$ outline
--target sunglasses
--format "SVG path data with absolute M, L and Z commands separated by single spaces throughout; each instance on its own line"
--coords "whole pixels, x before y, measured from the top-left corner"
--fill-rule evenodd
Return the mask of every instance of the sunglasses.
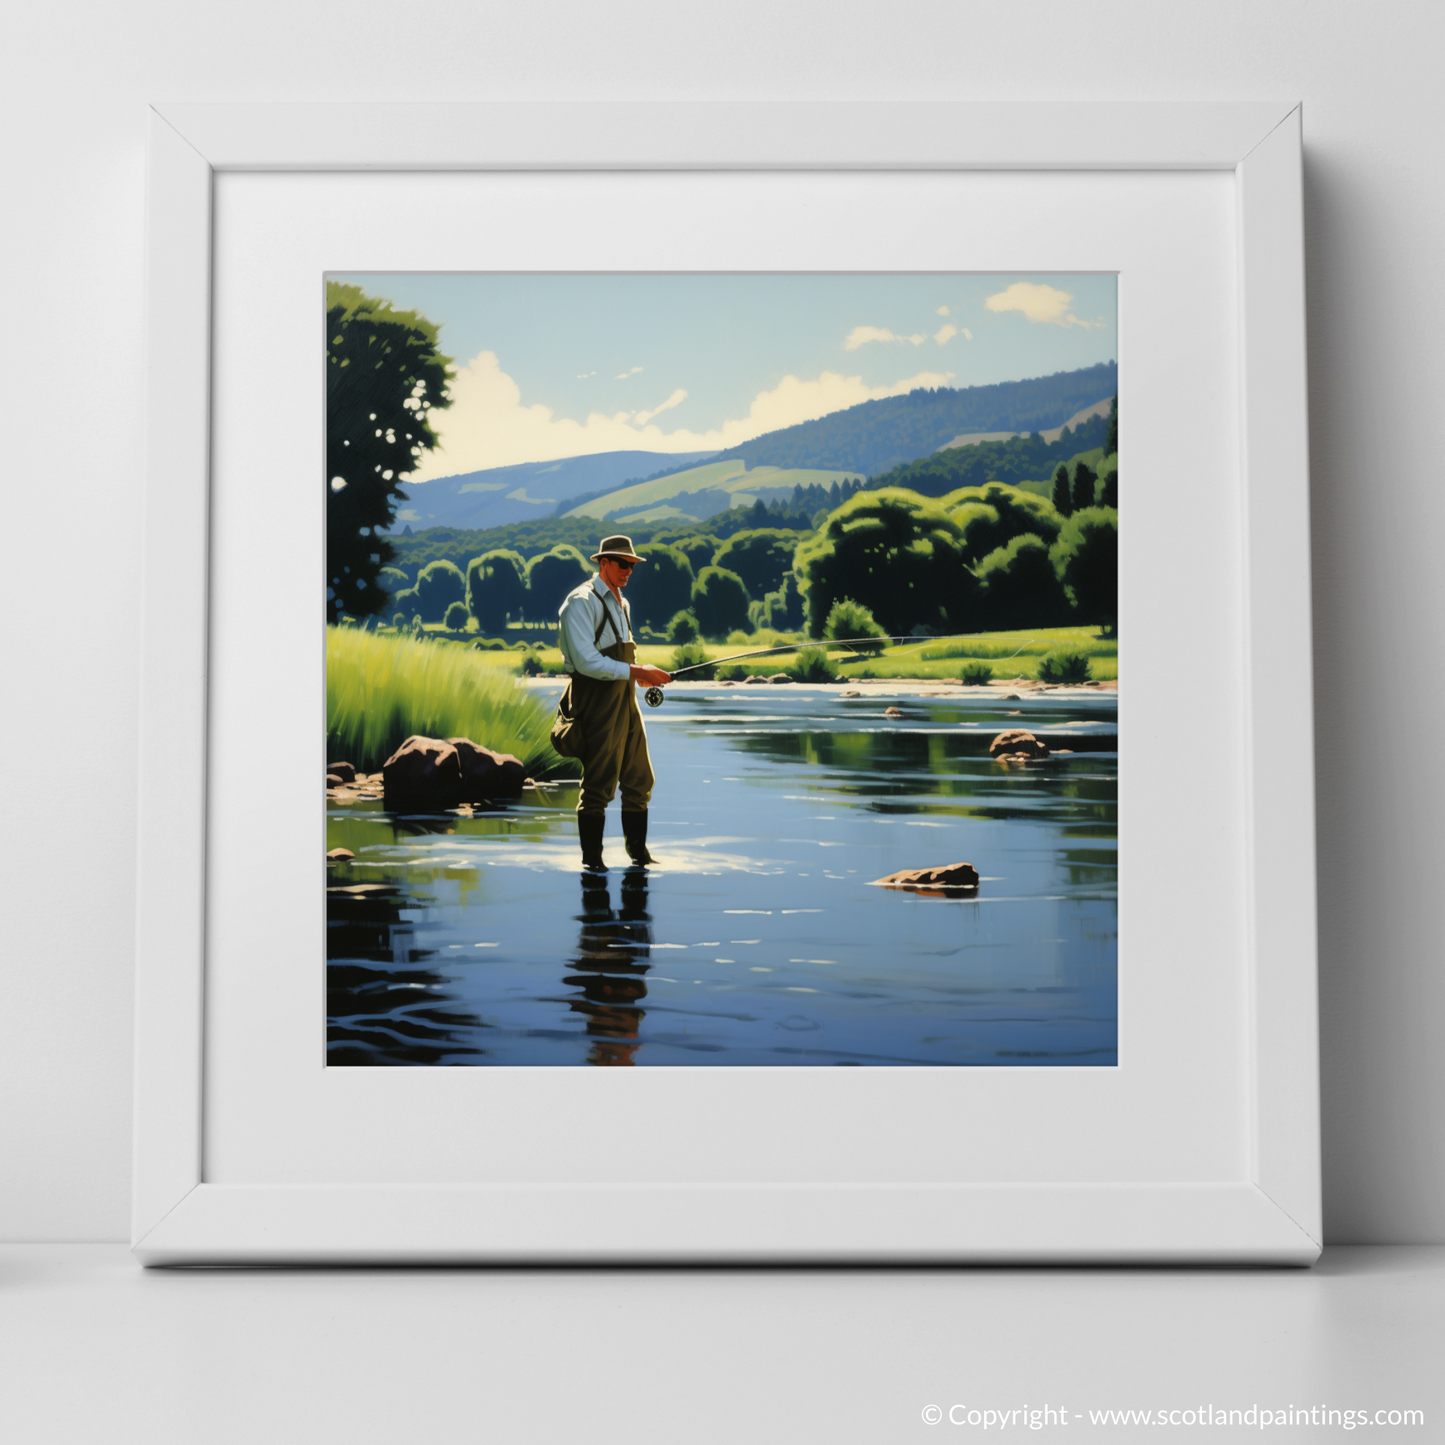
M 626 572 L 630 572 L 636 565 L 634 561 L 615 558 L 608 558 L 613 565 Z

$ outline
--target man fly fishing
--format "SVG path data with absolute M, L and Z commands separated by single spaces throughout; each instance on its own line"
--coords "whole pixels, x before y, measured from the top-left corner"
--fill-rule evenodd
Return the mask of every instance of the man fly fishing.
M 583 766 L 577 817 L 584 869 L 605 870 L 602 848 L 606 808 L 621 785 L 621 828 L 627 853 L 636 865 L 655 864 L 647 848 L 648 805 L 655 780 L 634 686 L 658 687 L 672 680 L 670 674 L 658 668 L 637 665 L 628 604 L 622 596 L 635 565 L 644 560 L 634 552 L 629 536 L 615 535 L 604 538 L 592 560 L 598 564 L 598 574 L 568 594 L 559 611 L 559 645 L 569 678 L 551 736 L 558 753 L 579 758 Z

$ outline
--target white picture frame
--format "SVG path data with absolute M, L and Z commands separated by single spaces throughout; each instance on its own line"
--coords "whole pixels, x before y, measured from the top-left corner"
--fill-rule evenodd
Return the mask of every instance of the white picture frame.
M 1312 1263 L 1321 1248 L 1316 1018 L 1312 710 L 1300 109 L 1292 104 L 795 104 L 162 105 L 150 118 L 147 271 L 149 443 L 141 692 L 133 1249 L 142 1263 L 639 1261 L 1144 1262 Z M 207 1182 L 204 1167 L 207 701 L 213 181 L 223 171 L 982 170 L 1221 171 L 1234 175 L 1237 242 L 1244 604 L 1246 851 L 1243 865 L 1249 1038 L 1237 1177 L 1161 1184 L 1136 1180 L 952 1183 L 437 1183 L 427 1180 L 312 1185 Z M 1254 749 L 1264 737 L 1290 739 L 1254 767 Z

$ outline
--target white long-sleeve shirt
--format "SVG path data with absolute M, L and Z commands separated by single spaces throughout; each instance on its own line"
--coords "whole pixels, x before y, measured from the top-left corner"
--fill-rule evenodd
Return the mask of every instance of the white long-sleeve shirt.
M 565 598 L 559 611 L 559 645 L 567 670 L 606 681 L 630 679 L 631 673 L 628 663 L 602 656 L 595 638 L 599 623 L 605 614 L 613 624 L 602 629 L 600 647 L 632 640 L 629 608 L 624 598 L 620 605 L 600 577 L 595 575 L 592 579 L 576 588 Z

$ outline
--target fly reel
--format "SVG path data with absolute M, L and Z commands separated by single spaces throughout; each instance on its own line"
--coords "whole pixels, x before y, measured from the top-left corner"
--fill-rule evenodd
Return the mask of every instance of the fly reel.
M 651 686 L 644 693 L 645 700 L 648 705 L 655 708 L 662 705 L 664 698 L 663 688 L 656 686 Z

